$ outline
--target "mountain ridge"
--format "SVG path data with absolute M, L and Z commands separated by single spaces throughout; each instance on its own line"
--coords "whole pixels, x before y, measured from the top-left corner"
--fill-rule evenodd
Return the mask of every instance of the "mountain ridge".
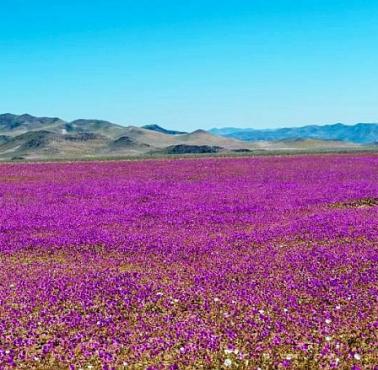
M 243 141 L 237 137 L 233 137 L 235 128 L 225 134 L 223 129 L 222 135 L 201 129 L 188 133 L 182 131 L 168 130 L 158 125 L 136 126 L 124 126 L 104 120 L 90 119 L 79 119 L 68 122 L 56 117 L 35 117 L 29 114 L 16 115 L 8 113 L 0 115 L 0 160 L 23 159 L 37 160 L 42 159 L 100 158 L 113 157 L 177 154 L 226 153 L 236 152 L 240 153 L 278 151 L 298 151 L 318 149 L 323 150 L 355 150 L 359 145 L 332 139 L 321 140 L 317 138 L 285 137 L 279 140 L 267 140 Z
M 208 131 L 215 135 L 249 141 L 276 141 L 290 139 L 305 139 L 334 140 L 350 142 L 361 144 L 373 144 L 378 142 L 378 123 L 359 123 L 352 125 L 347 125 L 340 122 L 335 124 L 317 125 L 310 125 L 299 127 L 290 127 L 274 129 L 233 128 L 235 127 L 213 128 Z
M 163 133 L 170 135 L 176 135 L 187 134 L 187 132 L 182 131 L 172 130 L 166 129 L 156 124 L 152 124 L 148 125 L 145 125 L 141 127 L 145 129 L 146 129 Z

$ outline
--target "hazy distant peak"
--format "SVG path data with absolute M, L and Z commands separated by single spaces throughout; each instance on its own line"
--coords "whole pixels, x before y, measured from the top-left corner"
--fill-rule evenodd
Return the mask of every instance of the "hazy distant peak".
M 229 127 L 225 128 L 215 128 L 208 131 L 215 135 L 248 141 L 274 141 L 298 139 L 307 139 L 332 140 L 350 142 L 364 144 L 374 143 L 378 141 L 378 124 L 374 123 L 360 123 L 353 125 L 347 125 L 339 122 L 335 124 L 319 125 L 310 125 L 301 127 L 297 127 L 273 129 L 260 129 L 246 128 L 242 129 Z
M 202 129 L 198 129 L 194 131 L 193 130 L 192 134 L 208 134 L 208 132 Z

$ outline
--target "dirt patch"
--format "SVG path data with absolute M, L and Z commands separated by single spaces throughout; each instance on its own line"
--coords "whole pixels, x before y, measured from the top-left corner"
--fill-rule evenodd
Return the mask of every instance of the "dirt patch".
M 368 198 L 364 198 L 358 199 L 342 202 L 337 202 L 330 204 L 331 208 L 368 208 L 376 206 L 378 206 L 378 197 L 370 197 Z

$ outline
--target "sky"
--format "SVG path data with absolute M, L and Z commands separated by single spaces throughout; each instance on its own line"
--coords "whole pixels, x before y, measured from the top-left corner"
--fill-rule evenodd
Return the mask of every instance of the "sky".
M 378 1 L 374 0 L 151 0 L 47 0 L 0 0 L 0 112 L 27 113 L 39 116 L 57 116 L 67 120 L 79 118 L 99 118 L 126 125 L 158 124 L 168 128 L 185 130 L 206 129 L 217 127 L 269 128 L 341 122 L 352 124 L 358 122 L 378 122 Z

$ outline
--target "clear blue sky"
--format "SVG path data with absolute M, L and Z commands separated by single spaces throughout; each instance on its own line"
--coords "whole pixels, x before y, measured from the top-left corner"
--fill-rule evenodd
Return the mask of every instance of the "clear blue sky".
M 124 124 L 142 124 L 157 123 L 167 127 L 186 130 L 226 126 L 261 127 L 295 126 L 312 123 L 346 122 L 378 122 L 378 0 L 372 0 L 174 0 L 86 0 L 0 0 L 0 112 L 27 113 L 38 115 L 58 116 L 68 120 L 79 118 L 101 118 Z

